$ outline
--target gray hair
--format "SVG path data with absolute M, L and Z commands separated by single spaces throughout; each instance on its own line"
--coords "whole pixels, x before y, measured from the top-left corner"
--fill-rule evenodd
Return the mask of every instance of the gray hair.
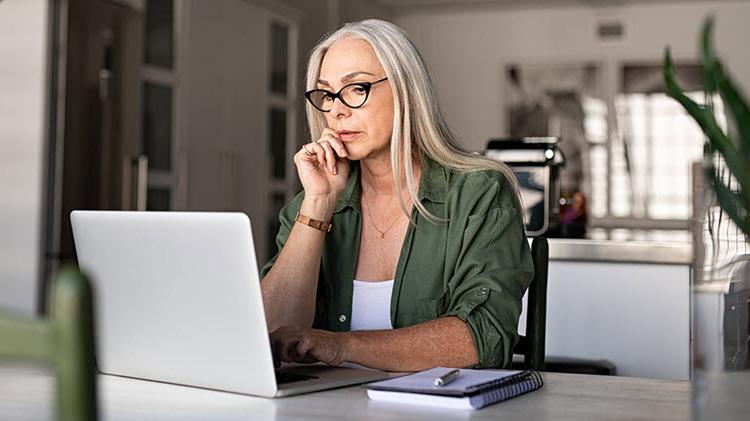
M 337 40 L 348 37 L 362 39 L 370 44 L 383 67 L 394 95 L 394 118 L 391 139 L 391 164 L 397 191 L 401 191 L 401 175 L 402 165 L 405 172 L 406 186 L 413 204 L 421 215 L 433 222 L 440 219 L 430 213 L 418 199 L 418 185 L 413 175 L 413 161 L 404 157 L 425 156 L 446 167 L 459 171 L 472 171 L 491 170 L 501 172 L 512 185 L 518 204 L 520 200 L 517 180 L 511 169 L 503 163 L 463 151 L 457 145 L 456 139 L 444 119 L 436 100 L 436 94 L 430 79 L 425 63 L 408 34 L 395 24 L 382 20 L 371 19 L 349 23 L 324 37 L 311 52 L 308 65 L 306 81 L 306 90 L 315 89 L 324 57 L 331 45 Z M 307 102 L 306 111 L 310 132 L 313 139 L 319 138 L 326 125 L 325 117 Z M 409 212 L 401 195 L 397 194 L 401 207 L 408 217 Z

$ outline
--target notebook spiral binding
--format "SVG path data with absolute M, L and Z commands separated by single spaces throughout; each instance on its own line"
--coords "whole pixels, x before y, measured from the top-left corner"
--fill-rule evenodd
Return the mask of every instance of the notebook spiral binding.
M 535 390 L 543 386 L 543 380 L 541 374 L 533 370 L 527 370 L 506 378 L 481 384 L 474 387 L 468 392 L 472 394 L 471 400 L 478 398 L 485 402 L 482 406 L 501 402 L 527 393 Z

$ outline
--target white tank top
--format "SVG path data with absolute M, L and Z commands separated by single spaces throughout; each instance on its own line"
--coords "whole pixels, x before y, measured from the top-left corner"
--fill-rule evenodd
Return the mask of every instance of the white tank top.
M 392 325 L 390 315 L 390 308 L 392 292 L 394 280 L 372 282 L 353 280 L 352 313 L 350 327 L 351 331 L 360 330 L 373 330 L 392 329 Z

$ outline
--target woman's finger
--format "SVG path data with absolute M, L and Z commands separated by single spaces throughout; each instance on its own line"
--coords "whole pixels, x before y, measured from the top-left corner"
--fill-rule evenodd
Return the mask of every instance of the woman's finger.
M 314 142 L 303 145 L 305 146 L 301 150 L 302 154 L 302 158 L 311 162 L 315 162 L 317 166 L 318 165 L 325 165 L 326 161 L 326 153 L 325 149 L 321 147 L 318 143 Z
M 321 140 L 325 139 L 329 141 L 339 157 L 347 157 L 347 152 L 346 148 L 344 144 L 340 139 L 337 133 L 334 131 L 327 129 L 329 131 L 325 131 L 321 137 Z
M 331 144 L 328 140 L 321 140 L 316 143 L 324 149 L 327 162 L 326 168 L 333 174 L 337 174 L 336 161 L 336 155 Z
M 300 362 L 305 359 L 309 350 L 312 348 L 312 341 L 308 338 L 302 338 L 297 344 L 295 349 L 296 353 L 296 361 Z
M 292 338 L 286 338 L 280 341 L 279 357 L 280 361 L 288 362 L 293 361 L 293 357 L 292 353 L 296 347 L 296 340 Z
M 336 131 L 334 129 L 326 127 L 323 130 L 321 133 L 321 137 L 322 137 L 326 135 L 330 135 L 334 137 L 337 137 L 338 135 Z
M 309 148 L 310 150 L 314 150 L 316 155 L 317 160 L 319 165 L 323 166 L 323 168 L 327 168 L 326 165 L 326 151 L 321 145 L 316 142 L 313 142 Z
M 309 144 L 305 144 L 295 155 L 295 161 L 302 161 L 313 162 L 317 165 L 317 157 Z

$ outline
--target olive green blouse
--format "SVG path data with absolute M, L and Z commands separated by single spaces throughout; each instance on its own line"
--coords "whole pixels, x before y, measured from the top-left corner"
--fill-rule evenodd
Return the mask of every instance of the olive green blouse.
M 533 265 L 522 219 L 512 187 L 503 174 L 493 171 L 457 172 L 425 158 L 420 181 L 419 200 L 434 215 L 448 221 L 432 223 L 414 210 L 402 247 L 396 271 L 390 309 L 393 328 L 402 328 L 441 317 L 456 316 L 467 323 L 477 350 L 480 368 L 502 368 L 510 365 L 513 347 L 517 339 L 517 328 L 523 295 L 533 277 Z M 332 219 L 332 228 L 324 242 L 317 294 L 314 327 L 331 331 L 349 331 L 352 311 L 353 281 L 357 264 L 361 233 L 360 172 L 358 162 L 352 162 L 348 182 L 337 202 Z M 301 192 L 279 212 L 281 225 L 276 240 L 279 251 L 285 245 L 305 193 Z M 261 269 L 261 279 L 269 272 L 279 252 Z

